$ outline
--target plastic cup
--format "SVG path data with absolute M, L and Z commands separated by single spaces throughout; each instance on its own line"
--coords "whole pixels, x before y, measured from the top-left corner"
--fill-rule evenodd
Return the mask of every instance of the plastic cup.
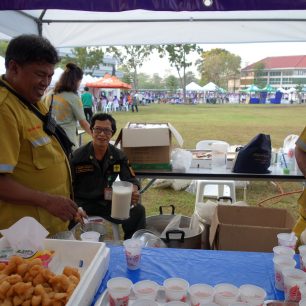
M 275 277 L 275 288 L 282 291 L 284 290 L 284 281 L 282 271 L 287 268 L 294 268 L 296 264 L 295 260 L 292 258 L 288 257 L 288 255 L 280 255 L 278 256 L 273 258 L 274 267 Z
M 70 231 L 62 231 L 50 236 L 49 238 L 52 239 L 58 239 L 71 240 L 75 240 L 75 238 L 72 232 Z
M 227 306 L 233 303 L 238 301 L 239 295 L 239 289 L 235 286 L 231 284 L 227 283 L 223 283 L 219 284 L 214 287 L 215 291 L 214 301 L 221 306 Z
M 274 257 L 278 256 L 279 255 L 287 255 L 293 258 L 293 257 L 295 253 L 295 251 L 293 249 L 286 246 L 275 246 L 273 249 Z
M 137 269 L 140 267 L 141 255 L 142 247 L 142 243 L 139 239 L 135 239 L 131 238 L 131 239 L 126 240 L 123 242 L 125 253 L 126 260 L 128 269 L 132 270 L 136 270 Z
M 177 301 L 186 302 L 187 298 L 187 291 L 189 287 L 189 283 L 185 280 L 181 278 L 167 278 L 163 283 L 165 290 L 166 302 Z
M 137 300 L 133 302 L 133 306 L 157 306 L 159 305 L 156 301 L 152 300 L 144 299 L 137 299 Z
M 133 286 L 133 290 L 137 299 L 155 300 L 160 286 L 155 282 L 150 280 L 145 280 L 137 282 Z
M 100 233 L 93 231 L 87 231 L 89 232 L 85 232 L 80 235 L 81 240 L 84 241 L 89 241 L 98 242 L 100 237 Z
M 259 306 L 263 305 L 265 299 L 267 294 L 265 290 L 262 288 L 258 286 L 250 284 L 247 284 L 240 286 L 239 290 L 240 296 L 241 301 L 245 303 L 250 304 L 254 306 Z
M 300 289 L 301 296 L 301 300 L 304 300 L 306 303 L 306 284 L 305 283 L 304 285 L 300 286 L 299 290 Z
M 301 299 L 301 294 L 299 288 L 301 287 L 305 284 L 306 280 L 306 273 L 301 270 L 293 268 L 287 268 L 283 270 L 284 283 L 284 287 L 285 299 L 287 301 L 295 302 L 299 302 Z
M 212 146 L 212 169 L 215 170 L 224 170 L 226 169 L 227 161 L 227 154 L 228 146 L 227 144 L 219 143 L 213 143 Z
M 109 295 L 109 304 L 112 305 L 128 306 L 130 293 L 132 287 L 132 283 L 129 279 L 122 277 L 111 278 L 107 283 L 107 287 Z
M 306 269 L 305 269 L 306 267 L 303 262 L 302 258 L 305 257 L 306 259 L 306 245 L 300 245 L 298 248 L 299 253 L 300 257 L 300 265 L 301 269 L 305 271 Z
M 189 304 L 184 302 L 178 301 L 170 301 L 172 302 L 168 302 L 163 305 L 165 306 L 189 306 Z
M 305 273 L 306 271 L 306 255 L 302 255 L 301 257 L 300 255 L 300 265 L 301 271 L 302 269 Z
M 304 299 L 303 296 L 299 303 L 299 306 L 306 306 L 306 299 Z
M 112 185 L 112 198 L 111 217 L 115 219 L 124 220 L 129 218 L 130 214 L 131 199 L 132 195 L 133 188 L 133 184 L 129 182 L 123 181 L 115 181 Z
M 192 306 L 197 306 L 201 303 L 209 303 L 213 302 L 214 294 L 214 288 L 211 286 L 206 284 L 202 284 L 198 283 L 200 284 L 195 284 L 191 286 L 190 286 L 188 290 Z
M 296 244 L 297 240 L 297 237 L 293 234 L 295 233 L 281 233 L 277 234 L 278 241 L 278 245 L 281 246 L 285 246 L 289 247 L 293 249 L 295 249 Z

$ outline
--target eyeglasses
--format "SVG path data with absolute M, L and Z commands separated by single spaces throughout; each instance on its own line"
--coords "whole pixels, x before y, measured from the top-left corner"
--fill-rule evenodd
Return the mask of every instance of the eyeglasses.
M 111 136 L 113 132 L 114 131 L 108 128 L 105 128 L 96 127 L 92 128 L 92 129 L 95 134 L 101 134 L 103 132 L 105 135 L 110 136 Z

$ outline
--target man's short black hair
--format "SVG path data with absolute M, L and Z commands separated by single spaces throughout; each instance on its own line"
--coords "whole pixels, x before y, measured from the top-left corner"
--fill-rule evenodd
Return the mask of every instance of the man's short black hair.
M 84 88 L 85 91 L 89 91 L 89 89 L 86 85 Z
M 10 61 L 13 60 L 17 62 L 20 65 L 37 62 L 46 62 L 54 65 L 59 62 L 59 57 L 57 52 L 54 46 L 45 38 L 35 35 L 28 35 L 24 34 L 26 35 L 21 35 L 11 40 L 8 45 L 5 56 L 5 65 L 7 69 Z
M 117 129 L 116 126 L 116 122 L 114 118 L 109 114 L 105 113 L 97 113 L 92 117 L 90 125 L 91 130 L 94 127 L 96 120 L 103 121 L 109 120 L 111 123 L 111 127 L 113 131 L 113 135 L 115 134 Z

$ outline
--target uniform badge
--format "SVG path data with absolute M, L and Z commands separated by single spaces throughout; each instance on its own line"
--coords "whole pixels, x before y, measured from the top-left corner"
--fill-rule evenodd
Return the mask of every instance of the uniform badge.
M 115 164 L 113 167 L 113 172 L 117 173 L 120 172 L 120 164 Z

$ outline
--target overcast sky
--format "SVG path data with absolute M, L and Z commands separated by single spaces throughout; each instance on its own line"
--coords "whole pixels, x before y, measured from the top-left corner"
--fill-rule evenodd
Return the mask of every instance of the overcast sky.
M 279 56 L 294 55 L 306 55 L 306 42 L 299 43 L 263 43 L 241 44 L 236 44 L 200 45 L 205 51 L 209 50 L 213 48 L 222 48 L 227 50 L 232 53 L 240 56 L 242 60 L 241 67 L 243 68 L 248 65 L 267 57 Z M 175 70 L 171 69 L 167 59 L 160 59 L 156 53 L 149 59 L 151 60 L 145 62 L 140 71 L 148 74 L 159 73 L 159 75 L 163 77 L 171 72 L 175 74 Z M 192 70 L 197 75 L 195 64 L 188 70 Z M 193 62 L 200 56 L 195 55 L 191 57 Z

